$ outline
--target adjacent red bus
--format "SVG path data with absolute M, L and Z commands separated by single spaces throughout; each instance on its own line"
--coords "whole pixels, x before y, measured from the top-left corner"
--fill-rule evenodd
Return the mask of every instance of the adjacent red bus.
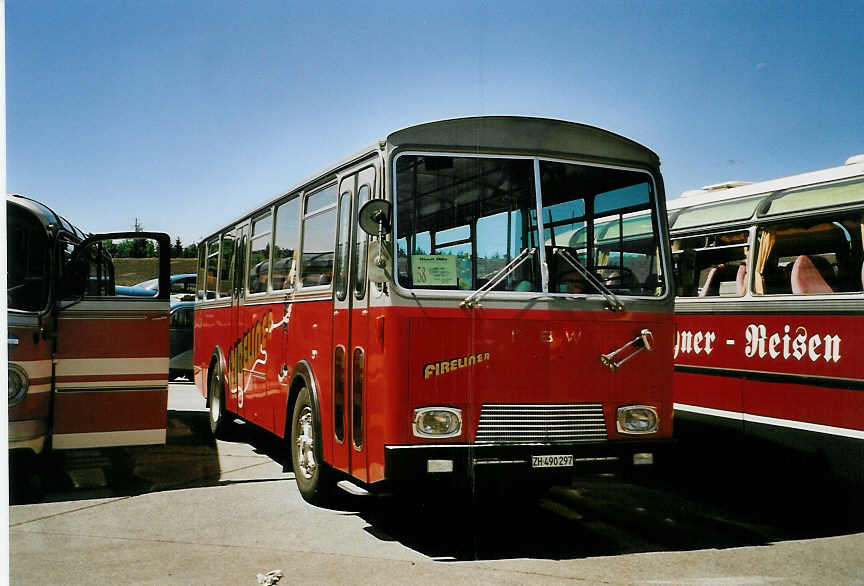
M 630 140 L 594 127 L 546 119 L 510 117 L 480 117 L 433 122 L 400 130 L 229 223 L 201 242 L 195 321 L 195 381 L 209 404 L 212 431 L 219 434 L 238 417 L 289 441 L 297 483 L 304 499 L 320 502 L 335 481 L 348 488 L 368 490 L 441 478 L 462 482 L 493 469 L 530 477 L 587 466 L 648 463 L 672 435 L 671 367 L 674 301 L 671 289 L 663 187 L 657 154 Z
M 48 450 L 155 444 L 166 442 L 168 367 L 168 283 L 170 240 L 166 233 L 137 232 L 87 235 L 45 205 L 17 194 L 7 196 L 8 393 L 9 449 L 15 453 L 38 454 Z M 115 269 L 104 243 L 114 239 L 140 238 L 155 240 L 161 254 L 159 264 L 160 291 L 157 297 L 143 299 L 115 296 Z
M 732 183 L 707 187 L 668 203 L 673 253 L 677 268 L 676 341 L 674 348 L 676 426 L 681 433 L 723 428 L 818 456 L 843 478 L 864 482 L 864 364 L 856 355 L 864 346 L 861 316 L 864 309 L 864 248 L 864 157 L 856 156 L 842 166 L 753 184 Z

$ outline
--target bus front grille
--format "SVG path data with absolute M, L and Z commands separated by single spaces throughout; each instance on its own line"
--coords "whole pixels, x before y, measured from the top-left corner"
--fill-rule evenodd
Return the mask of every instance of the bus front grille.
M 542 443 L 599 441 L 608 439 L 602 405 L 598 403 L 576 403 L 574 404 L 483 404 L 476 437 L 476 443 Z

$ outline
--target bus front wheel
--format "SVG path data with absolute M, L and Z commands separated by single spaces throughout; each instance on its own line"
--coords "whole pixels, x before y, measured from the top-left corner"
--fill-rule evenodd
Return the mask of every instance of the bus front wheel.
M 212 368 L 209 377 L 208 391 L 209 417 L 210 429 L 213 436 L 217 438 L 222 438 L 226 437 L 231 423 L 233 419 L 229 420 L 226 413 L 224 401 L 225 399 L 224 386 L 216 368 Z
M 329 488 L 328 481 L 327 468 L 322 459 L 320 439 L 317 432 L 318 428 L 310 395 L 308 388 L 302 388 L 293 407 L 291 434 L 290 438 L 292 463 L 298 489 L 304 499 L 312 504 L 321 505 L 326 499 Z

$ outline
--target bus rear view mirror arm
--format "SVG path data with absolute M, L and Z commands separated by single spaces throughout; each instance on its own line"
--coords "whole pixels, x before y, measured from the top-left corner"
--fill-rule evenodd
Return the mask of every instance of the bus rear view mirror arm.
M 642 329 L 636 338 L 617 349 L 609 353 L 600 355 L 601 364 L 609 368 L 614 373 L 619 367 L 631 358 L 643 350 L 653 351 L 654 343 L 653 333 L 647 329 Z M 619 360 L 615 360 L 615 356 L 624 350 L 632 347 L 634 350 Z
M 391 278 L 392 256 L 386 242 L 380 238 L 379 239 L 371 241 L 368 249 L 367 276 L 370 281 L 376 283 L 386 283 Z

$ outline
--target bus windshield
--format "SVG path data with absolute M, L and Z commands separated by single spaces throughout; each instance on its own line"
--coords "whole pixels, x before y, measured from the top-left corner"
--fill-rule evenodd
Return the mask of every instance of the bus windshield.
M 417 154 L 403 154 L 396 159 L 396 206 L 398 283 L 405 288 L 439 290 L 475 290 L 491 286 L 492 291 L 563 293 L 601 293 L 572 266 L 574 259 L 616 295 L 661 296 L 664 291 L 655 214 L 651 213 L 654 196 L 653 181 L 647 172 L 541 159 Z M 506 266 L 527 250 L 528 257 Z

